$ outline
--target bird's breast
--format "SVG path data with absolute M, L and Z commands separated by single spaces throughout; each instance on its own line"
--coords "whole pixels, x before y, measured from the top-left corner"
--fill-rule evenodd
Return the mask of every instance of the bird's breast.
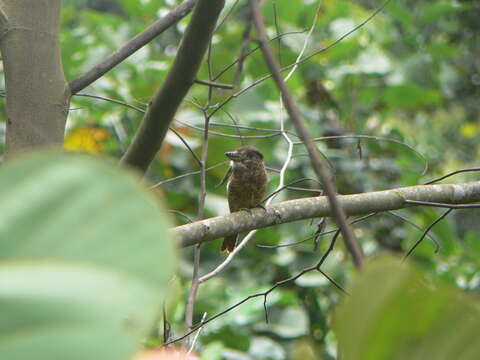
M 265 194 L 267 179 L 264 166 L 253 169 L 234 169 L 233 173 L 227 185 L 228 193 L 228 198 L 231 211 L 236 211 L 242 208 L 249 208 L 257 206 L 262 201 Z

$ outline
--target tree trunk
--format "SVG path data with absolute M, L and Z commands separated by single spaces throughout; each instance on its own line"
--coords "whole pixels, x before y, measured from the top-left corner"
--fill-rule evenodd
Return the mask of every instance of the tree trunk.
M 5 73 L 6 91 L 7 132 L 6 139 L 6 156 L 10 158 L 14 154 L 41 147 L 61 148 L 63 144 L 65 125 L 68 113 L 70 93 L 63 71 L 59 40 L 59 29 L 61 0 L 0 0 L 1 19 L 0 28 L 1 33 L 0 44 Z

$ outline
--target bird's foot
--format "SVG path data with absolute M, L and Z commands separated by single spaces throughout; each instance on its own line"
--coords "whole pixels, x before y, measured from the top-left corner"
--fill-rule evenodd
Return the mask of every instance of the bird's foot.
M 262 204 L 258 204 L 256 207 L 263 209 L 266 213 L 267 210 L 266 207 Z
M 256 208 L 260 208 L 262 209 L 266 212 L 267 210 L 264 205 L 260 204 L 258 204 L 258 205 L 252 208 L 241 208 L 240 211 L 247 211 L 251 216 L 252 214 L 252 210 Z
M 248 208 L 241 208 L 240 211 L 245 211 L 249 213 L 251 216 L 252 214 L 252 209 Z

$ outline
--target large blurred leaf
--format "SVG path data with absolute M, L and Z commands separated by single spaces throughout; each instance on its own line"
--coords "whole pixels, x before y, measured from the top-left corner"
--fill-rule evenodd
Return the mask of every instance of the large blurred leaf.
M 480 309 L 477 302 L 462 293 L 438 284 L 427 285 L 427 281 L 415 270 L 396 261 L 382 261 L 372 265 L 358 277 L 353 286 L 350 297 L 339 308 L 336 315 L 335 327 L 344 360 L 354 359 L 358 360 L 405 359 L 413 360 L 428 359 L 444 360 L 453 359 L 469 360 L 478 359 L 480 348 L 476 335 L 480 329 Z
M 95 359 L 126 359 L 136 348 L 145 335 L 145 330 L 149 328 L 158 309 L 158 293 L 155 288 L 137 279 L 118 272 L 111 272 L 90 266 L 70 265 L 49 260 L 44 262 L 31 262 L 23 261 L 7 262 L 0 267 L 0 312 L 2 320 L 0 324 L 0 359 L 68 359 L 72 360 Z
M 173 248 L 163 213 L 155 199 L 138 184 L 138 180 L 129 174 L 86 158 L 53 154 L 49 153 L 28 157 L 4 166 L 0 174 L 0 206 L 2 213 L 0 226 L 0 359 L 127 359 L 148 331 L 160 304 L 166 283 L 170 279 L 173 262 Z

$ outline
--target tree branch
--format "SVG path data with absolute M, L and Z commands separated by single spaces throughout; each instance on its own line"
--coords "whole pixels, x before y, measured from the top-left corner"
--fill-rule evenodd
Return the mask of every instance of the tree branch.
M 125 44 L 100 63 L 96 65 L 85 74 L 73 80 L 69 84 L 71 94 L 73 95 L 82 90 L 98 79 L 155 38 L 184 17 L 189 14 L 197 0 L 187 0 L 149 26 L 147 29 L 130 40 Z
M 160 147 L 177 110 L 194 81 L 197 72 L 206 51 L 218 17 L 224 5 L 224 0 L 198 0 L 188 27 L 179 48 L 176 58 L 164 83 L 152 100 L 132 143 L 122 159 L 122 163 L 135 167 L 143 173 L 147 170 L 150 164 Z
M 244 210 L 227 215 L 215 217 L 173 228 L 172 232 L 181 247 L 191 246 L 195 244 L 250 230 L 306 219 L 318 217 L 332 217 L 332 212 L 329 202 L 325 196 L 321 196 L 284 201 L 267 207 L 266 211 L 262 209 L 254 209 L 249 213 Z M 457 184 L 420 185 L 367 193 L 347 195 L 337 195 L 338 200 L 348 216 L 393 210 L 411 206 L 408 201 L 419 201 L 452 204 L 469 203 L 480 201 L 480 181 Z

